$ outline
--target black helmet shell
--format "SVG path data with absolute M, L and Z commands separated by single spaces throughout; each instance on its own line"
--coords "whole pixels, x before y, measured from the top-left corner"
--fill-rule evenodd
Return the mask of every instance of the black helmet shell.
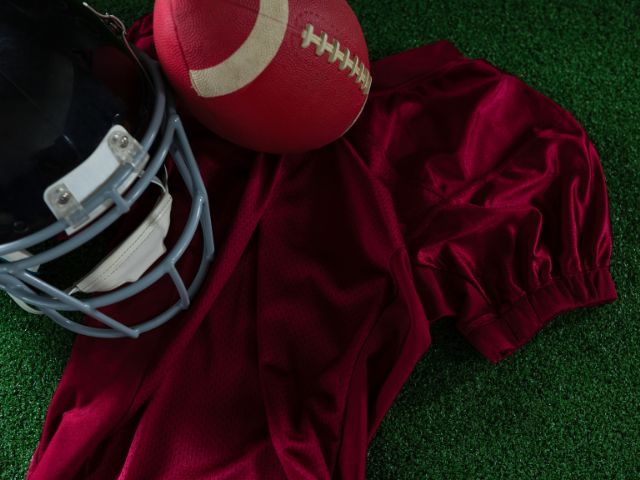
M 152 94 L 144 76 L 122 41 L 89 9 L 75 0 L 0 0 L 0 244 L 27 236 L 56 221 L 42 197 L 45 189 L 75 168 L 89 156 L 114 124 L 122 125 L 139 140 L 146 129 L 151 108 Z

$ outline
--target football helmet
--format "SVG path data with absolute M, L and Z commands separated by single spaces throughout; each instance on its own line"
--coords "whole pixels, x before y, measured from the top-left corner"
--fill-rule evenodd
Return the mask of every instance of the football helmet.
M 0 0 L 0 258 L 0 287 L 27 311 L 45 315 L 76 333 L 105 338 L 135 337 L 166 322 L 187 306 L 204 281 L 214 256 L 214 244 L 206 190 L 176 109 L 174 98 L 158 63 L 126 41 L 124 25 L 114 16 L 102 15 L 75 0 Z M 153 183 L 161 194 L 153 210 L 136 230 L 82 279 L 65 289 L 52 285 L 38 276 L 37 268 L 81 247 L 124 215 Z M 158 316 L 128 327 L 98 310 L 152 287 L 163 275 L 170 275 L 181 299 Z M 167 253 L 163 241 L 168 230 L 172 198 L 168 191 L 165 164 L 169 153 L 190 194 L 192 203 L 186 224 L 175 246 Z M 194 280 L 186 287 L 175 266 L 200 226 L 203 236 L 202 260 Z M 64 317 L 67 311 L 80 311 L 104 324 L 100 327 L 90 327 Z M 54 246 L 34 254 L 28 250 L 53 238 Z M 104 292 L 84 299 L 75 294 L 79 292 Z

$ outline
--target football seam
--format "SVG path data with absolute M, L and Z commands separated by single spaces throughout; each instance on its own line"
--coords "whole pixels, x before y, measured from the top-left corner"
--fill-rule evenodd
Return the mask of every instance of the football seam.
M 308 23 L 303 31 L 301 36 L 303 40 L 301 46 L 306 49 L 312 44 L 316 45 L 316 55 L 321 56 L 325 51 L 329 53 L 328 63 L 333 64 L 336 60 L 340 60 L 339 68 L 340 72 L 348 68 L 352 71 L 348 74 L 348 78 L 355 76 L 355 85 L 361 84 L 360 87 L 364 96 L 368 95 L 371 86 L 372 80 L 369 70 L 365 66 L 364 62 L 360 61 L 358 55 L 355 55 L 353 59 L 350 58 L 351 50 L 346 46 L 344 52 L 340 50 L 340 43 L 335 37 L 332 43 L 328 43 L 328 34 L 322 30 L 320 36 L 314 34 L 314 26 L 310 23 Z
M 182 60 L 187 72 L 191 69 L 190 68 L 187 59 L 186 54 L 183 47 L 182 40 L 176 21 L 173 21 L 173 27 L 177 44 L 181 54 Z M 174 1 L 170 0 L 168 2 L 170 6 L 172 14 L 172 18 L 175 19 L 176 15 Z M 190 81 L 189 86 L 195 93 L 195 89 L 193 86 Z

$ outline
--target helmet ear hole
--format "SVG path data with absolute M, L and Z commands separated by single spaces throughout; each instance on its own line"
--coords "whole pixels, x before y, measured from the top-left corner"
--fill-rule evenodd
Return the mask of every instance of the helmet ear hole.
M 13 223 L 13 231 L 19 234 L 23 234 L 28 232 L 28 226 L 26 222 L 22 221 L 17 221 Z

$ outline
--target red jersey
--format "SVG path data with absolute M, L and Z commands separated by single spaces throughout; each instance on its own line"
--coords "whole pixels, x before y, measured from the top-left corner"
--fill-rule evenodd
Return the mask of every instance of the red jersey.
M 608 269 L 611 239 L 605 184 L 598 157 L 587 135 L 570 114 L 514 77 L 481 60 L 468 60 L 445 40 L 372 63 L 373 88 L 361 117 L 345 136 L 323 148 L 302 154 L 279 156 L 245 150 L 220 139 L 182 111 L 183 120 L 210 197 L 217 256 L 206 284 L 188 311 L 136 340 L 78 337 L 65 372 L 49 408 L 42 438 L 30 468 L 28 479 L 364 479 L 367 444 L 417 361 L 430 344 L 429 324 L 444 316 L 456 316 L 459 332 L 493 363 L 510 355 L 554 317 L 573 308 L 611 302 L 617 297 Z M 109 314 L 132 325 L 175 302 L 178 295 L 164 279 L 147 292 L 109 309 Z M 149 16 L 133 26 L 130 38 L 154 56 Z M 174 195 L 173 223 L 181 223 L 186 207 L 186 190 L 175 177 L 170 188 Z M 195 241 L 178 265 L 184 276 L 193 276 L 199 264 L 200 242 Z

